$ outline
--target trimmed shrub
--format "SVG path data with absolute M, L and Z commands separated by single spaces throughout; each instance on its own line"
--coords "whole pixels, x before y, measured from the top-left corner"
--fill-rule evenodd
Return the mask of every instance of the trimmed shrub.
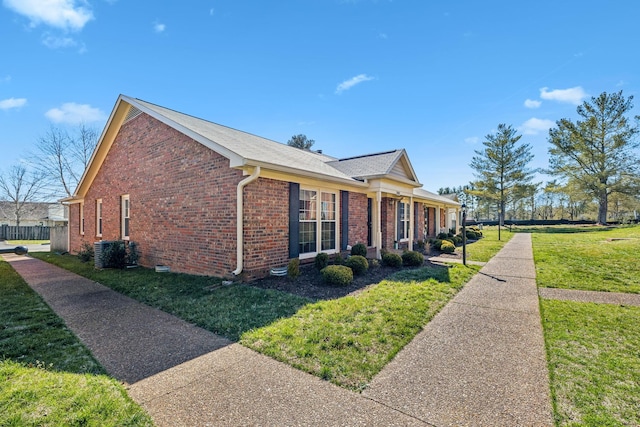
M 345 265 L 353 270 L 354 275 L 362 275 L 368 270 L 369 266 L 367 259 L 363 256 L 359 255 L 353 255 L 346 260 Z
M 440 251 L 442 243 L 443 240 L 439 239 L 435 239 L 431 241 L 431 246 L 436 250 Z
M 92 245 L 90 243 L 84 242 L 81 247 L 81 249 L 78 253 L 77 255 L 81 262 L 85 263 L 90 261 L 94 256 L 94 249 Z
M 443 240 L 441 245 L 440 249 L 443 253 L 447 253 L 449 254 L 454 252 L 455 250 L 455 245 L 451 242 L 447 240 Z
M 462 243 L 462 236 L 460 235 L 456 235 L 452 237 L 452 238 L 454 245 L 458 245 Z
M 393 253 L 387 253 L 382 256 L 382 261 L 384 265 L 392 267 L 401 267 L 403 262 L 401 256 L 397 254 Z
M 289 261 L 287 268 L 287 276 L 291 279 L 293 279 L 297 278 L 300 274 L 300 262 L 299 258 L 294 258 Z
M 109 245 L 107 245 L 105 249 L 102 253 L 102 263 L 105 268 L 115 268 L 122 269 L 126 266 L 127 258 L 127 253 L 125 243 L 124 241 L 114 241 Z
M 321 270 L 329 265 L 329 257 L 327 253 L 321 252 L 320 254 L 319 252 L 315 258 L 315 267 L 319 270 Z
M 424 262 L 424 257 L 421 253 L 414 251 L 407 251 L 403 253 L 401 257 L 403 261 L 404 265 L 411 266 L 421 266 Z
M 324 281 L 328 284 L 338 286 L 346 286 L 350 284 L 353 280 L 353 270 L 348 267 L 340 265 L 330 265 L 321 270 L 321 273 Z
M 352 247 L 351 251 L 351 255 L 354 256 L 359 256 L 366 257 L 367 255 L 367 246 L 362 243 L 357 243 Z
M 436 237 L 437 239 L 442 240 L 447 239 L 449 237 L 448 233 L 440 232 Z

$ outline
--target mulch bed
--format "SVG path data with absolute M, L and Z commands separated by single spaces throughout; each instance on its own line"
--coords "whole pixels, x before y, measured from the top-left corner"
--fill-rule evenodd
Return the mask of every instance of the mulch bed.
M 264 289 L 273 289 L 316 300 L 324 300 L 335 299 L 360 292 L 372 284 L 376 284 L 402 269 L 414 269 L 418 267 L 406 267 L 396 268 L 384 266 L 372 267 L 363 275 L 354 277 L 353 283 L 345 287 L 332 286 L 324 283 L 320 273 L 313 264 L 300 266 L 301 275 L 297 278 L 292 280 L 287 277 L 270 276 L 265 278 L 250 282 L 249 285 Z M 426 260 L 424 266 L 438 266 Z M 456 254 L 447 255 L 448 258 L 459 258 Z

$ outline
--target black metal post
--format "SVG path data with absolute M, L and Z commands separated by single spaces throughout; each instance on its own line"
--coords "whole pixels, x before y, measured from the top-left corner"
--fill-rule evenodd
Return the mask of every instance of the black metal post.
M 466 265 L 466 206 L 464 203 L 462 206 L 462 232 L 463 254 L 463 265 L 467 266 Z

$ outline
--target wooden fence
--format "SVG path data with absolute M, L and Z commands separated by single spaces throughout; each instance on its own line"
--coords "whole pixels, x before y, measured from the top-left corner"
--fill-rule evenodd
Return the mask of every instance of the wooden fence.
M 50 233 L 51 238 L 50 249 L 53 252 L 60 252 L 58 253 L 68 252 L 68 226 L 56 226 L 51 228 Z
M 50 240 L 50 228 L 47 226 L 14 226 L 2 225 L 0 228 L 0 240 Z

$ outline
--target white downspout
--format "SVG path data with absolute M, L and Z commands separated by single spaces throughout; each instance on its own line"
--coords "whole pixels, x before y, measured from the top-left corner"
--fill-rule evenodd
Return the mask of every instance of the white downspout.
M 376 194 L 376 229 L 375 233 L 376 247 L 376 258 L 381 260 L 382 231 L 381 228 L 381 199 L 382 199 L 380 190 L 378 190 Z
M 261 170 L 260 166 L 257 165 L 253 173 L 238 183 L 237 188 L 237 268 L 232 273 L 236 276 L 242 272 L 243 268 L 243 251 L 244 247 L 243 232 L 243 190 L 245 186 L 258 178 Z

